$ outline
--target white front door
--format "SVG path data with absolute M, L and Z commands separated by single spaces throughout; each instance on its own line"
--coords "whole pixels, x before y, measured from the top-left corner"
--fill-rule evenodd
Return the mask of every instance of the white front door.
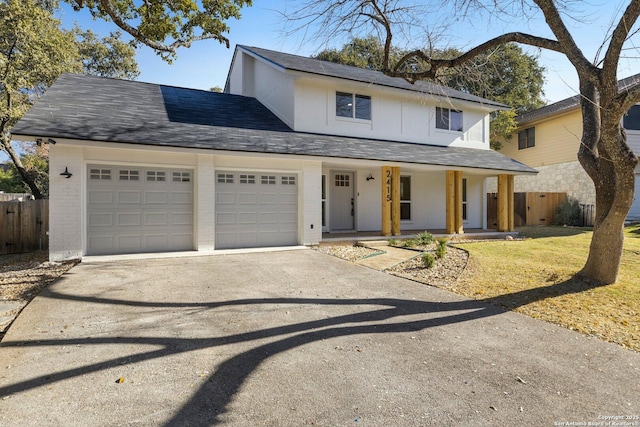
M 330 226 L 332 231 L 350 230 L 354 230 L 354 215 L 355 211 L 354 196 L 354 172 L 333 172 L 331 176 L 331 221 Z

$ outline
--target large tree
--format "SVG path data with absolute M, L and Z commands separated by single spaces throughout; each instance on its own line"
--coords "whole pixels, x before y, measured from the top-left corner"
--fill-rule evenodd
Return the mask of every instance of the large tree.
M 639 160 L 627 144 L 625 131 L 622 127 L 622 117 L 632 106 L 640 101 L 640 84 L 619 88 L 617 74 L 623 49 L 637 50 L 633 37 L 638 32 L 637 23 L 640 12 L 640 0 L 629 0 L 603 40 L 596 59 L 587 58 L 569 29 L 567 22 L 574 24 L 579 17 L 572 8 L 583 3 L 569 0 L 526 0 L 518 1 L 470 0 L 455 0 L 421 5 L 404 0 L 346 0 L 338 2 L 327 0 L 312 0 L 301 7 L 293 17 L 314 22 L 330 34 L 358 29 L 370 24 L 382 37 L 385 51 L 383 72 L 391 76 L 401 77 L 411 81 L 435 78 L 443 70 L 460 66 L 502 45 L 514 42 L 560 53 L 569 60 L 578 75 L 583 128 L 580 147 L 577 155 L 579 161 L 594 183 L 596 192 L 596 215 L 588 259 L 578 275 L 605 284 L 614 283 L 617 279 L 623 248 L 623 236 L 624 222 L 634 198 L 635 170 Z M 400 34 L 415 34 L 415 26 L 410 29 L 404 24 L 414 24 L 422 18 L 427 22 L 430 13 L 438 13 L 443 10 L 452 10 L 450 19 L 458 25 L 464 25 L 472 19 L 477 27 L 478 16 L 489 15 L 503 21 L 534 17 L 541 13 L 546 23 L 540 35 L 521 32 L 508 32 L 480 43 L 462 54 L 450 59 L 435 58 L 426 50 L 412 50 L 395 62 L 392 49 L 394 36 Z M 611 5 L 605 2 L 603 7 L 612 10 Z
M 78 30 L 68 31 L 61 28 L 61 22 L 53 17 L 55 4 L 46 1 L 28 0 L 0 0 L 0 149 L 9 156 L 15 168 L 12 173 L 17 173 L 35 198 L 44 198 L 47 193 L 47 147 L 37 148 L 25 143 L 15 142 L 19 149 L 12 144 L 10 131 L 12 127 L 25 113 L 50 84 L 63 72 L 82 72 L 99 75 L 133 79 L 139 74 L 133 46 L 120 40 L 118 32 L 101 39 L 91 32 Z
M 453 68 L 440 70 L 434 80 L 443 85 L 509 105 L 513 109 L 495 112 L 492 116 L 490 135 L 491 147 L 499 151 L 503 140 L 508 139 L 517 126 L 515 116 L 543 106 L 544 67 L 539 64 L 536 57 L 525 52 L 515 43 L 507 43 L 478 56 L 472 61 Z M 385 48 L 377 36 L 354 37 L 339 49 L 326 49 L 318 53 L 314 58 L 373 70 L 382 71 L 385 65 Z M 430 49 L 430 55 L 435 58 L 454 58 L 460 56 L 463 52 L 457 49 Z M 396 63 L 409 51 L 391 46 L 388 63 Z M 414 68 L 421 67 L 421 63 L 413 63 Z
M 136 42 L 144 44 L 152 48 L 166 60 L 171 60 L 175 55 L 177 48 L 188 47 L 195 41 L 209 39 L 217 40 L 229 47 L 229 41 L 225 34 L 230 31 L 226 21 L 232 18 L 239 19 L 241 7 L 252 5 L 252 0 L 78 0 L 63 0 L 78 10 L 85 8 L 95 17 L 110 21 L 132 36 Z

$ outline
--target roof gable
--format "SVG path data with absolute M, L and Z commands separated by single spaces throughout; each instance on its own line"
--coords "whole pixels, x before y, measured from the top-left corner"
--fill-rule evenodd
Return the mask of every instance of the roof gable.
M 522 114 L 516 117 L 518 124 L 522 125 L 544 119 L 556 115 L 561 114 L 580 107 L 580 95 L 576 95 L 545 106 Z M 618 84 L 619 91 L 623 91 L 634 87 L 640 83 L 640 73 L 620 80 L 619 79 Z

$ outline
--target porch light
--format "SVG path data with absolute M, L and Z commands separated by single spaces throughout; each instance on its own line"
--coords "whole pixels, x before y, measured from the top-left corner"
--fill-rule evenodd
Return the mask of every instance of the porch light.
M 68 167 L 65 167 L 65 171 L 59 174 L 62 176 L 66 177 L 67 179 L 71 177 L 72 175 L 73 174 L 68 171 Z
M 369 173 L 369 174 L 366 178 L 367 182 L 368 181 L 376 179 L 372 176 L 372 173 Z

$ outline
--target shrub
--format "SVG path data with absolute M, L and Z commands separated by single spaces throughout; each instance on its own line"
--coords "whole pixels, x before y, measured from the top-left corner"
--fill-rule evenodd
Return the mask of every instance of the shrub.
M 391 246 L 398 246 L 399 244 L 398 240 L 394 238 L 388 240 L 388 244 Z
M 580 206 L 578 200 L 571 197 L 567 197 L 567 199 L 563 201 L 556 207 L 554 216 L 553 225 L 581 226 L 581 219 Z
M 428 253 L 424 253 L 421 258 L 422 258 L 423 265 L 427 268 L 432 268 L 435 263 L 435 258 L 432 254 Z
M 432 234 L 427 231 L 425 231 L 417 235 L 417 239 L 420 245 L 427 245 L 432 243 L 436 240 L 435 239 Z
M 442 238 L 437 240 L 437 244 L 435 253 L 438 259 L 441 259 L 445 257 L 447 249 L 447 240 L 446 238 Z
M 407 239 L 402 242 L 402 247 L 412 248 L 412 247 L 416 246 L 416 241 L 412 239 Z

